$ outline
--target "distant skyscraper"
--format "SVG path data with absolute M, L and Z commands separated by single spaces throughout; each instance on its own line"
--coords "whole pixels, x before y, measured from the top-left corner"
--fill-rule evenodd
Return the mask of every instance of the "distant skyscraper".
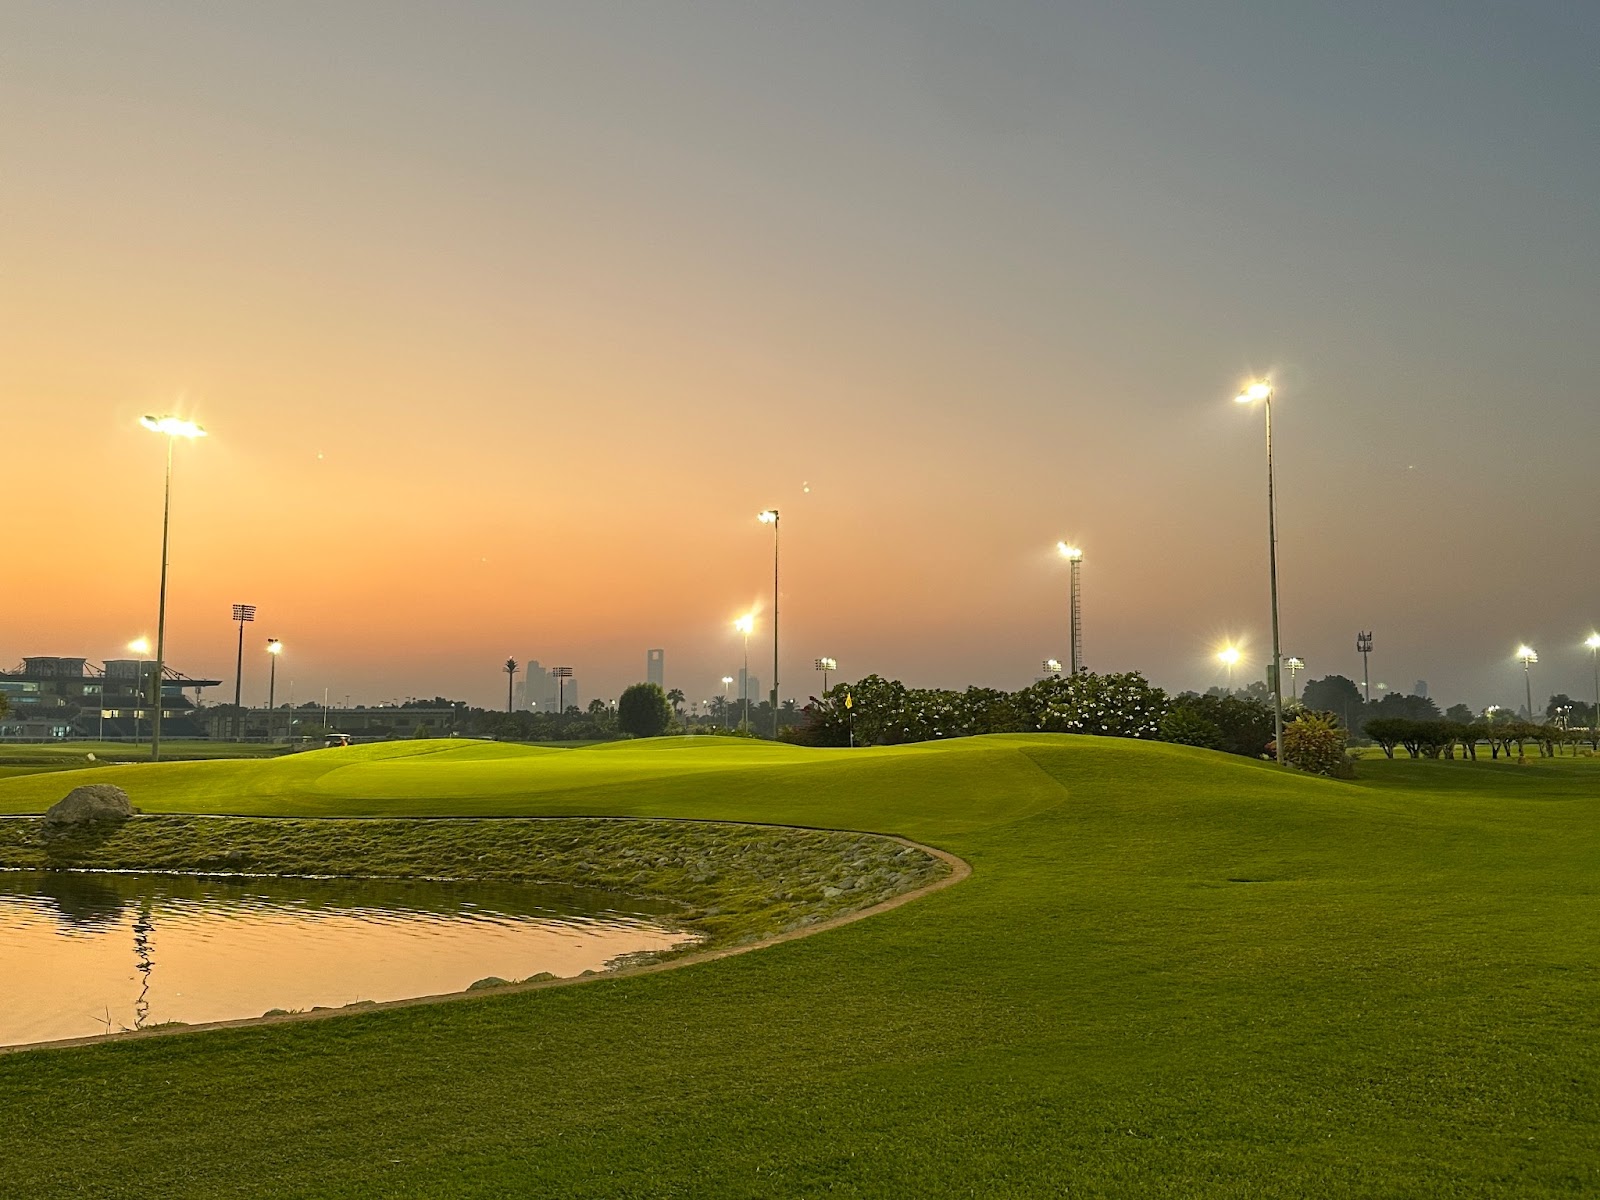
M 1414 684 L 1413 691 L 1413 695 L 1427 699 L 1429 694 L 1427 681 L 1418 679 Z
M 529 658 L 526 663 L 525 672 L 525 697 L 528 707 L 536 711 L 553 712 L 556 706 L 557 692 L 555 679 L 542 667 L 538 660 Z M 569 683 L 568 696 L 572 694 Z
M 647 653 L 647 682 L 664 688 L 664 649 L 649 649 Z
M 765 698 L 760 689 L 760 679 L 752 674 L 747 676 L 745 669 L 741 668 L 739 672 L 739 681 L 735 686 L 737 690 L 731 700 L 747 699 L 753 707 Z

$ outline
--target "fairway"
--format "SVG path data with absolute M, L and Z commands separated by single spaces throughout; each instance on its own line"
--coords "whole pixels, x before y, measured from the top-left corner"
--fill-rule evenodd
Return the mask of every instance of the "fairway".
M 782 824 L 900 834 L 961 856 L 974 870 L 968 880 L 862 922 L 743 955 L 656 974 L 309 1022 L 0 1056 L 5 1193 L 23 1196 L 461 1196 L 1072 1195 L 1567 1196 L 1600 1191 L 1600 761 L 1363 763 L 1359 783 L 1327 781 L 1208 751 L 1111 739 L 1019 734 L 869 750 L 810 750 L 734 739 L 664 739 L 567 749 L 433 741 L 318 751 L 275 760 L 138 764 L 0 780 L 0 813 L 38 813 L 79 781 L 119 783 L 145 811 L 293 816 L 642 816 Z

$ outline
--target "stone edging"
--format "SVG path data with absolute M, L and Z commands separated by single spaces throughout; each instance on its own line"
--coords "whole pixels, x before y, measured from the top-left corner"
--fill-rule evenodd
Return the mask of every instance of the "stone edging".
M 682 955 L 664 961 L 570 977 L 509 984 L 475 991 L 464 991 L 269 1016 L 178 1025 L 0 1047 L 0 1055 L 46 1049 L 56 1049 L 178 1035 L 222 1029 L 241 1028 L 325 1019 L 430 1004 L 471 1000 L 650 974 L 709 962 L 803 938 L 882 913 L 965 880 L 972 874 L 970 865 L 953 854 L 895 835 L 875 834 L 944 861 L 951 873 L 927 885 L 895 896 L 871 906 L 808 927 L 787 931 L 755 942 Z

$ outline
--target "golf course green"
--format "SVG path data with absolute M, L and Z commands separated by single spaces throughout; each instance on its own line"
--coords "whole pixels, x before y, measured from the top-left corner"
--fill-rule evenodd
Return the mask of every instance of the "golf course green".
M 971 864 L 971 877 L 887 912 L 793 941 L 671 971 L 304 1021 L 0 1055 L 0 1194 L 22 1197 L 487 1196 L 1570 1196 L 1600 1193 L 1600 758 L 1511 762 L 1363 761 L 1358 782 L 1334 782 L 1215 752 L 1108 738 L 1007 735 L 865 750 L 812 750 L 737 739 L 658 739 L 570 749 L 436 741 L 317 751 L 272 760 L 113 765 L 0 779 L 0 813 L 39 813 L 78 782 L 118 783 L 144 811 L 289 816 L 637 816 L 762 823 L 895 834 L 945 850 Z

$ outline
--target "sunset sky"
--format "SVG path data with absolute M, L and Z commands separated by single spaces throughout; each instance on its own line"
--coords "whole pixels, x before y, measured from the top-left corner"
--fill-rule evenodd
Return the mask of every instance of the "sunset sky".
M 1263 420 L 1230 400 L 1252 374 L 1274 378 L 1284 653 L 1360 680 L 1355 632 L 1374 630 L 1373 679 L 1449 702 L 1520 704 L 1519 641 L 1535 646 L 1534 695 L 1593 692 L 1585 636 L 1600 623 L 1600 9 L 1595 4 L 969 3 L 39 3 L 11 0 L 0 19 L 0 383 L 7 485 L 0 665 L 37 653 L 113 657 L 156 624 L 163 448 L 137 417 L 178 412 L 211 432 L 175 454 L 168 663 L 233 685 L 234 601 L 260 606 L 247 646 L 246 699 L 265 701 L 265 638 L 283 639 L 278 698 L 447 696 L 503 705 L 505 657 L 574 665 L 586 700 L 642 678 L 647 648 L 666 648 L 667 683 L 704 700 L 740 662 L 732 618 L 759 604 L 751 670 L 770 686 L 771 533 L 755 513 L 782 510 L 784 695 L 817 692 L 816 655 L 919 685 L 1020 687 L 1067 650 L 1062 537 L 1084 546 L 1085 659 L 1091 670 L 1139 670 L 1172 690 L 1222 682 L 1213 651 L 1236 636 L 1258 674 L 1270 651 Z

